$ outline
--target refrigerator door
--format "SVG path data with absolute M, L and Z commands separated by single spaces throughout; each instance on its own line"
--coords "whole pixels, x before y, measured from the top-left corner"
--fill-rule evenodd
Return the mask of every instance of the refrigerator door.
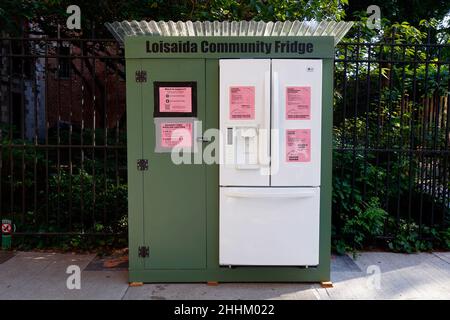
M 271 186 L 303 186 L 307 187 L 320 185 L 321 145 L 322 72 L 322 60 L 286 59 L 273 59 L 272 64 L 272 125 L 271 148 Z
M 267 266 L 314 266 L 319 264 L 319 188 L 242 188 L 220 187 L 220 240 L 219 257 L 220 265 Z
M 227 186 L 269 186 L 270 164 L 269 158 L 270 102 L 270 59 L 221 59 L 220 64 L 220 130 L 221 134 L 220 145 L 220 185 Z

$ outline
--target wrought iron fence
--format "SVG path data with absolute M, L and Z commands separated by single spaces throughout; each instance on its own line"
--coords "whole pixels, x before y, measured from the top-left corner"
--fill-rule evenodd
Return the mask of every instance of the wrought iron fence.
M 123 233 L 126 229 L 126 151 L 124 59 L 122 50 L 113 39 L 55 39 L 37 37 L 33 38 L 0 38 L 0 141 L 0 218 L 12 218 L 17 227 L 16 235 L 34 237 L 91 235 L 99 236 Z M 354 205 L 376 199 L 395 221 L 413 221 L 419 225 L 443 227 L 449 225 L 450 205 L 449 132 L 450 46 L 430 44 L 368 43 L 342 43 L 336 48 L 335 71 L 333 211 L 335 217 L 352 210 Z
M 15 236 L 29 235 L 39 239 L 43 236 L 80 235 L 104 235 L 121 233 L 126 230 L 126 158 L 124 62 L 122 49 L 112 40 L 53 39 L 39 37 L 25 39 L 5 38 L 0 40 L 0 105 L 1 109 L 0 156 L 1 163 L 0 186 L 0 216 L 11 218 L 18 228 Z
M 335 217 L 341 213 L 351 211 L 354 204 L 366 202 L 375 198 L 395 222 L 408 225 L 414 224 L 421 234 L 425 227 L 438 229 L 449 225 L 450 217 L 450 160 L 449 135 L 450 46 L 425 43 L 408 44 L 402 43 L 341 43 L 336 50 L 335 69 L 334 137 L 334 161 L 333 194 Z M 385 236 L 392 237 L 390 233 L 385 229 Z

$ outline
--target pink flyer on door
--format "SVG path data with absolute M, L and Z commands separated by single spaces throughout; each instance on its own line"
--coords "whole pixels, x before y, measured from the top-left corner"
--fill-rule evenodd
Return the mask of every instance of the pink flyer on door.
M 192 112 L 192 87 L 159 87 L 159 112 L 171 112 L 188 113 Z
M 231 86 L 229 92 L 230 98 L 230 119 L 237 120 L 251 120 L 255 119 L 255 86 Z
M 192 146 L 192 123 L 160 123 L 161 139 L 161 147 L 172 148 L 176 146 L 179 147 L 183 147 L 188 148 Z
M 286 103 L 285 108 L 286 120 L 310 120 L 311 104 L 311 87 L 290 86 L 292 87 L 286 87 Z
M 287 129 L 286 132 L 285 142 L 286 156 L 286 162 L 310 162 L 311 158 L 311 136 L 310 129 Z

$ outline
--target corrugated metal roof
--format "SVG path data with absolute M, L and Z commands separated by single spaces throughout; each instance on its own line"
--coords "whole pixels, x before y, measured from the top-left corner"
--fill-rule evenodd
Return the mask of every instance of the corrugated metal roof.
M 352 26 L 354 22 L 316 21 L 301 21 L 297 20 L 293 21 L 278 22 L 248 21 L 211 21 L 196 22 L 188 21 L 184 22 L 180 21 L 176 22 L 170 21 L 127 21 L 108 23 L 105 24 L 108 29 L 119 42 L 123 44 L 125 36 L 185 36 L 189 37 L 202 36 L 335 36 L 335 45 L 342 39 Z

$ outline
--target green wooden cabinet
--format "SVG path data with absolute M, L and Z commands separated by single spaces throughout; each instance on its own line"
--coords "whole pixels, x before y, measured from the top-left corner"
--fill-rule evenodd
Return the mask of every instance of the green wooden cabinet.
M 129 246 L 130 258 L 129 281 L 158 282 L 190 282 L 213 281 L 229 282 L 282 281 L 330 281 L 331 223 L 331 208 L 332 102 L 334 37 L 196 37 L 190 41 L 201 46 L 202 41 L 235 42 L 264 41 L 268 43 L 300 40 L 313 44 L 314 51 L 302 53 L 259 52 L 243 54 L 230 53 L 174 52 L 154 52 L 146 48 L 153 43 L 178 43 L 181 37 L 163 37 L 142 36 L 127 38 L 125 43 L 127 84 L 128 170 L 129 199 Z M 310 268 L 298 267 L 219 267 L 219 165 L 193 164 L 175 165 L 171 160 L 171 153 L 154 152 L 159 138 L 156 134 L 154 111 L 155 107 L 155 82 L 196 82 L 196 117 L 202 124 L 202 130 L 219 127 L 219 58 L 294 58 L 323 59 L 322 108 L 322 145 L 320 223 L 320 249 L 319 266 Z M 148 170 L 140 170 L 138 163 L 143 160 L 148 162 Z M 200 154 L 207 143 L 198 143 Z

